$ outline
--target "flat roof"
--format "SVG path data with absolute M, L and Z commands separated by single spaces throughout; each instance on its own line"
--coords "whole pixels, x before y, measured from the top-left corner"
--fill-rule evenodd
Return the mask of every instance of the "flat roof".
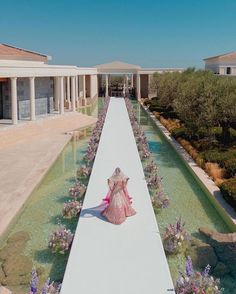
M 120 70 L 125 69 L 141 69 L 141 66 L 137 65 L 135 65 L 127 63 L 120 61 L 114 61 L 107 63 L 94 66 L 98 69 L 113 69 L 111 70 L 116 69 Z

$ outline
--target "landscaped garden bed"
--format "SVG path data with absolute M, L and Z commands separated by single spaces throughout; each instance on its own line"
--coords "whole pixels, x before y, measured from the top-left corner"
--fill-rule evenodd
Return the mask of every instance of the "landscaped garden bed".
M 221 189 L 223 196 L 230 205 L 236 210 L 236 207 L 234 198 L 235 192 L 233 187 L 236 185 L 236 130 L 234 129 L 236 118 L 236 81 L 233 79 L 214 76 L 212 73 L 203 71 L 195 71 L 191 69 L 183 73 L 169 73 L 161 75 L 155 75 L 153 82 L 157 92 L 157 97 L 150 99 L 144 99 L 143 102 L 161 123 L 166 127 L 173 137 L 177 140 L 196 162 L 199 166 L 203 168 Z M 231 179 L 229 183 L 227 179 Z
M 138 120 L 130 102 L 126 100 L 127 107 L 129 114 L 131 123 L 144 169 L 146 179 L 153 205 L 153 208 L 157 218 L 159 226 L 161 225 L 161 231 L 163 244 L 167 257 L 174 283 L 177 279 L 176 288 L 176 293 L 180 294 L 185 293 L 193 293 L 194 289 L 197 291 L 207 291 L 201 293 L 222 293 L 219 284 L 220 282 L 211 276 L 212 274 L 217 276 L 217 271 L 220 266 L 220 264 L 213 248 L 208 243 L 203 241 L 201 236 L 196 233 L 196 223 L 208 224 L 212 226 L 210 219 L 214 209 L 212 206 L 210 208 L 206 195 L 203 195 L 204 206 L 207 212 L 202 211 L 202 205 L 199 206 L 197 199 L 192 200 L 190 195 L 184 193 L 179 195 L 183 188 L 180 182 L 176 188 L 173 183 L 174 178 L 168 179 L 166 189 L 173 188 L 174 194 L 169 198 L 163 187 L 163 179 L 156 163 L 156 159 L 154 146 L 155 140 L 148 138 L 146 134 L 152 133 L 152 127 L 148 128 L 145 133 L 146 125 L 150 119 L 143 115 Z M 192 270 L 191 277 L 182 273 L 178 278 L 178 272 L 185 262 L 186 257 L 188 263 L 190 259 L 189 255 L 193 260 L 194 268 L 199 271 Z M 214 223 L 218 223 L 223 231 L 222 221 L 214 210 Z M 194 207 L 197 211 L 197 220 L 192 216 L 196 213 L 184 207 L 189 203 L 196 202 L 188 207 Z M 208 221 L 203 221 L 205 216 L 209 217 Z M 185 224 L 185 218 L 192 221 Z M 165 156 L 170 152 L 165 149 Z M 138 122 L 139 121 L 144 124 L 143 128 Z M 153 130 L 154 135 L 158 130 Z M 197 189 L 198 184 L 193 184 Z M 165 160 L 165 164 L 171 164 Z M 200 196 L 201 195 L 195 195 L 196 198 Z M 206 264 L 212 265 L 212 268 Z M 171 222 L 167 221 L 172 218 Z M 171 163 L 174 161 L 172 157 Z M 223 229 L 227 232 L 227 228 Z M 191 230 L 191 234 L 187 231 Z M 205 269 L 206 271 L 200 272 Z M 179 216 L 183 216 L 183 219 Z

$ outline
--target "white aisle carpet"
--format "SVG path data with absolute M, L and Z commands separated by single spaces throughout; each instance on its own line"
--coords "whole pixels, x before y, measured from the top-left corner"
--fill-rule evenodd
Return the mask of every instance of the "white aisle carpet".
M 88 187 L 83 206 L 67 266 L 62 287 L 61 294 L 155 294 L 174 293 L 173 285 L 155 217 L 151 203 L 140 159 L 133 134 L 124 99 L 120 98 L 111 98 L 110 103 Z M 133 198 L 133 207 L 138 212 L 135 216 L 128 218 L 122 225 L 114 225 L 108 222 L 100 216 L 99 206 L 107 191 L 107 180 L 111 175 L 116 167 L 120 167 L 125 174 L 130 178 L 128 186 L 129 193 Z

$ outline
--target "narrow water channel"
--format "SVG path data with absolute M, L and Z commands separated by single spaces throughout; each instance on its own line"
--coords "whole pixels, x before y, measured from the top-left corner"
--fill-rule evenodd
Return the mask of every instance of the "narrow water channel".
M 43 273 L 39 276 L 42 284 L 49 276 L 52 280 L 59 281 L 63 278 L 68 258 L 68 254 L 62 255 L 56 254 L 52 254 L 48 247 L 48 241 L 50 233 L 57 229 L 59 223 L 64 225 L 73 232 L 76 230 L 77 220 L 66 220 L 62 218 L 62 211 L 63 203 L 70 200 L 68 192 L 69 188 L 74 185 L 76 172 L 81 164 L 93 128 L 89 127 L 82 130 L 83 136 L 78 140 L 71 140 L 66 146 L 39 185 L 31 194 L 20 213 L 16 216 L 4 235 L 0 240 L 0 248 L 4 246 L 10 237 L 16 233 L 20 233 L 19 237 L 25 233 L 29 235 L 29 239 L 26 244 L 24 250 L 12 251 L 16 258 L 20 255 L 26 256 L 33 261 L 33 265 Z M 27 293 L 28 285 L 19 285 L 16 277 L 16 281 L 11 281 L 16 286 L 9 285 L 9 288 L 16 294 L 23 294 Z M 96 105 L 91 108 L 85 109 L 89 114 L 97 117 L 103 105 L 102 98 Z
M 198 229 L 201 227 L 205 227 L 223 233 L 229 233 L 230 229 L 211 203 L 206 194 L 197 181 L 189 171 L 182 160 L 173 148 L 167 141 L 148 115 L 136 101 L 133 101 L 133 106 L 138 119 L 146 135 L 153 159 L 155 160 L 159 168 L 160 174 L 163 180 L 164 190 L 170 198 L 170 206 L 156 215 L 159 227 L 162 234 L 163 234 L 166 226 L 170 223 L 175 223 L 180 216 L 184 222 L 185 220 L 187 230 L 191 235 L 193 237 L 201 241 L 205 241 L 204 237 L 199 234 Z M 168 256 L 168 261 L 172 277 L 174 282 L 178 276 L 178 270 L 184 270 L 185 259 L 184 255 L 177 255 L 175 256 Z M 236 281 L 235 276 L 227 274 L 220 277 L 222 285 L 225 289 L 224 293 L 231 294 L 236 293 Z
M 46 279 L 49 275 L 52 280 L 62 280 L 67 262 L 68 255 L 56 256 L 51 253 L 47 247 L 49 234 L 58 227 L 58 223 L 64 224 L 74 232 L 77 222 L 69 220 L 63 220 L 61 213 L 62 207 L 64 202 L 69 200 L 68 193 L 68 189 L 74 184 L 76 171 L 81 163 L 91 133 L 91 129 L 87 128 L 84 133 L 84 137 L 77 141 L 73 141 L 69 142 L 40 184 L 33 192 L 20 213 L 9 227 L 7 233 L 0 241 L 0 247 L 3 246 L 11 235 L 17 232 L 27 232 L 30 238 L 21 254 L 30 258 L 35 266 L 42 268 L 43 273 L 42 278 Z M 189 233 L 194 237 L 200 240 L 204 240 L 198 232 L 198 227 L 206 227 L 224 233 L 230 232 L 229 228 L 210 202 L 205 193 L 189 171 L 183 162 L 172 148 L 152 121 L 136 102 L 132 102 L 141 125 L 146 134 L 152 155 L 158 165 L 163 182 L 165 192 L 169 195 L 171 202 L 169 207 L 156 216 L 162 234 L 167 224 L 173 223 L 181 216 L 186 223 L 186 227 Z M 185 257 L 182 254 L 177 256 L 168 257 L 168 261 L 173 279 L 174 283 L 178 274 L 178 270 L 184 270 Z M 236 294 L 236 282 L 235 277 L 230 274 L 224 274 L 221 278 L 222 285 L 225 289 L 224 294 Z M 96 116 L 100 110 L 103 103 L 103 99 L 99 99 L 98 104 L 89 109 L 84 109 L 83 112 Z M 17 285 L 14 288 L 16 294 L 24 294 L 28 287 Z

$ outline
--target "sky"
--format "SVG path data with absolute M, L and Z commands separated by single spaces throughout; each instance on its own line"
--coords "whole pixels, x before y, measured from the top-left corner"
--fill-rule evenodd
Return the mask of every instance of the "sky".
M 138 64 L 144 67 L 195 67 L 200 68 L 204 66 L 202 59 L 208 57 L 236 50 L 236 0 L 108 0 L 17 0 L 1 1 L 0 32 L 0 42 L 39 52 L 52 56 L 52 64 L 73 64 L 79 66 L 91 66 L 115 60 L 119 60 L 133 64 Z

